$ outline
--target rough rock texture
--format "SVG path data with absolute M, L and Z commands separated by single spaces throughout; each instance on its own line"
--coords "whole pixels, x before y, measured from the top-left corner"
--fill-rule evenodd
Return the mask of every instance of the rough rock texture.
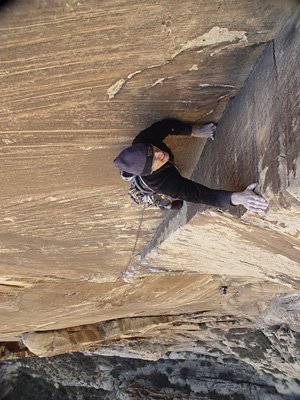
M 32 0 L 24 2 L 9 2 L 1 11 L 1 91 L 0 122 L 1 164 L 0 177 L 5 186 L 0 195 L 0 281 L 1 305 L 0 341 L 16 340 L 25 331 L 56 329 L 100 321 L 104 319 L 135 314 L 135 308 L 129 309 L 118 291 L 120 284 L 116 279 L 125 275 L 131 263 L 131 254 L 141 251 L 165 214 L 147 209 L 138 240 L 136 244 L 141 211 L 137 206 L 132 205 L 126 195 L 127 185 L 120 180 L 111 162 L 121 148 L 131 140 L 138 131 L 157 119 L 169 116 L 190 120 L 219 119 L 229 99 L 235 95 L 246 79 L 267 41 L 272 40 L 297 5 L 297 1 L 215 1 L 163 2 L 103 1 L 100 6 L 98 1 L 53 1 Z M 204 143 L 196 139 L 171 141 L 179 164 L 187 174 L 192 171 Z M 154 309 L 139 297 L 140 310 L 147 314 Z M 117 303 L 126 307 L 126 314 L 117 312 Z M 175 303 L 173 298 L 166 308 Z M 118 303 L 112 300 L 113 292 Z
M 296 361 L 299 357 L 300 336 L 291 331 L 288 327 L 275 327 L 263 330 L 257 329 L 232 327 L 236 321 L 214 320 L 214 327 L 209 322 L 198 325 L 201 316 L 191 315 L 183 325 L 177 325 L 185 333 L 180 335 L 161 334 L 148 340 L 139 338 L 128 341 L 123 340 L 84 354 L 76 353 L 44 359 L 31 358 L 20 363 L 14 386 L 6 400 L 47 398 L 64 399 L 82 398 L 87 399 L 184 399 L 265 400 L 296 399 L 298 395 L 291 395 L 299 386 L 299 366 L 295 369 Z M 27 394 L 32 386 L 35 392 Z
M 249 363 L 237 360 L 233 354 L 224 354 L 221 350 L 206 348 L 203 342 L 195 336 L 190 338 L 193 343 L 192 351 L 171 351 L 164 355 L 158 360 L 150 360 L 132 357 L 124 359 L 122 355 L 125 351 L 124 345 L 117 350 L 118 356 L 103 357 L 94 353 L 85 355 L 78 353 L 45 359 L 31 359 L 21 363 L 19 375 L 16 379 L 17 383 L 7 400 L 18 398 L 25 399 L 50 398 L 49 393 L 55 394 L 55 399 L 70 399 L 82 397 L 86 399 L 171 399 L 204 399 L 245 400 L 243 399 L 276 400 L 288 398 L 277 392 L 275 385 L 276 381 L 269 373 L 259 372 Z M 254 331 L 239 333 L 229 331 L 226 336 L 232 335 L 235 352 L 242 354 L 245 359 L 249 358 L 255 364 L 260 351 L 264 350 L 276 351 L 269 343 L 269 339 Z M 26 389 L 35 386 L 35 394 L 26 395 Z M 140 342 L 143 346 L 139 350 L 145 355 L 148 343 Z M 246 336 L 251 342 L 251 350 L 247 349 L 244 342 Z M 165 338 L 156 346 L 161 350 Z M 224 335 L 223 331 L 219 331 L 220 336 Z M 170 337 L 165 340 L 175 340 Z M 131 345 L 135 347 L 135 340 Z M 149 357 L 153 356 L 149 351 Z M 22 393 L 20 387 L 24 388 Z M 151 349 L 155 347 L 155 342 Z
M 0 11 L 0 20 L 4 31 L 1 87 L 4 93 L 1 109 L 1 175 L 6 190 L 1 192 L 0 261 L 0 350 L 5 357 L 37 355 L 52 356 L 66 352 L 90 349 L 87 353 L 24 360 L 17 371 L 10 365 L 2 365 L 3 396 L 8 399 L 51 398 L 51 391 L 59 398 L 145 399 L 266 399 L 296 398 L 300 393 L 300 297 L 299 129 L 300 125 L 299 63 L 300 11 L 296 1 L 218 2 L 190 1 L 182 5 L 177 2 L 143 2 L 143 7 L 132 1 L 98 2 L 32 1 Z M 137 131 L 157 119 L 168 115 L 190 120 L 220 119 L 228 101 L 244 83 L 243 88 L 229 105 L 219 124 L 217 140 L 204 146 L 197 140 L 173 140 L 171 144 L 185 173 L 209 186 L 237 190 L 257 179 L 261 193 L 270 201 L 270 209 L 264 216 L 254 216 L 238 208 L 224 210 L 188 205 L 179 212 L 166 214 L 153 210 L 143 213 L 125 199 L 126 185 L 121 185 L 116 171 L 111 171 L 111 161 L 120 148 L 128 143 Z M 258 56 L 263 53 L 250 77 L 244 84 Z M 281 33 L 273 38 L 291 14 Z M 164 216 L 163 221 L 153 238 L 153 232 Z

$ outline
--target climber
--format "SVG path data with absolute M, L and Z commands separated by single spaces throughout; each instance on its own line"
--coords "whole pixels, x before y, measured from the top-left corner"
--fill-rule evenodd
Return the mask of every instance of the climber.
M 194 125 L 174 119 L 166 119 L 155 123 L 138 134 L 133 141 L 131 146 L 123 150 L 114 161 L 115 166 L 120 170 L 121 175 L 124 179 L 133 181 L 129 194 L 138 203 L 145 203 L 163 208 L 177 209 L 182 207 L 184 201 L 215 206 L 242 205 L 248 210 L 255 212 L 265 211 L 268 206 L 267 202 L 253 191 L 257 184 L 252 183 L 243 192 L 235 192 L 211 189 L 196 182 L 183 177 L 175 167 L 173 154 L 163 141 L 169 135 L 183 135 L 201 138 L 214 138 L 216 126 L 212 123 L 202 126 Z

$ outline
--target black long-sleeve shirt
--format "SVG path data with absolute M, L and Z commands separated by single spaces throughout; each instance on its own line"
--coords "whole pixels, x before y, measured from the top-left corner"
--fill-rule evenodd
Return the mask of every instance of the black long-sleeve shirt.
M 149 143 L 169 153 L 170 157 L 168 162 L 150 175 L 143 176 L 143 181 L 153 190 L 157 193 L 163 194 L 179 199 L 195 203 L 201 203 L 216 206 L 226 206 L 232 204 L 230 203 L 232 192 L 227 191 L 211 189 L 196 182 L 183 177 L 178 171 L 173 163 L 174 157 L 171 151 L 163 141 L 169 135 L 183 135 L 190 136 L 192 132 L 192 125 L 175 119 L 166 119 L 155 123 L 146 129 L 140 132 L 134 139 L 132 144 L 141 143 Z

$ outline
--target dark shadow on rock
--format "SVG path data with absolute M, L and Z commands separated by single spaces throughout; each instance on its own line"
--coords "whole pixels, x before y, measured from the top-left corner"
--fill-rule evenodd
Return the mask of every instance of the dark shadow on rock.
M 17 0 L 0 0 L 0 12 L 6 9 L 10 6 L 17 3 Z

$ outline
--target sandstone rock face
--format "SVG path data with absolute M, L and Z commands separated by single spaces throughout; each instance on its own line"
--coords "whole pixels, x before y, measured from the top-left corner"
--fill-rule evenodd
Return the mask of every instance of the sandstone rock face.
M 133 249 L 137 253 L 142 250 L 165 214 L 155 210 L 147 210 L 136 247 L 135 245 L 141 210 L 126 198 L 127 184 L 121 181 L 111 162 L 121 148 L 129 143 L 137 132 L 156 120 L 169 116 L 190 120 L 219 119 L 229 99 L 234 96 L 245 81 L 268 40 L 272 40 L 296 6 L 296 1 L 240 2 L 192 1 L 187 4 L 172 2 L 146 3 L 106 1 L 99 6 L 97 1 L 59 1 L 49 2 L 32 0 L 22 4 L 12 2 L 1 10 L 2 41 L 1 88 L 1 180 L 6 188 L 1 191 L 0 262 L 1 295 L 2 293 L 0 340 L 15 340 L 23 332 L 58 328 L 102 321 L 102 306 L 109 298 L 94 302 L 96 292 L 100 298 L 105 283 L 115 282 L 129 265 Z M 180 166 L 187 174 L 191 172 L 204 143 L 196 139 L 171 141 Z
M 211 2 L 189 0 L 180 6 L 178 2 L 122 2 L 64 1 L 47 2 L 31 0 L 23 4 L 12 3 L 0 12 L 1 25 L 4 32 L 0 84 L 4 94 L 1 107 L 1 177 L 5 187 L 0 196 L 0 292 L 1 296 L 0 347 L 3 358 L 38 356 L 56 356 L 50 359 L 26 359 L 16 374 L 2 367 L 2 376 L 15 382 L 15 387 L 5 386 L 5 399 L 28 398 L 22 388 L 39 387 L 31 398 L 46 398 L 54 390 L 58 398 L 74 399 L 77 394 L 87 398 L 128 399 L 136 398 L 187 399 L 266 399 L 295 398 L 300 392 L 300 297 L 299 131 L 300 127 L 299 23 L 300 12 L 297 1 Z M 270 203 L 270 210 L 263 216 L 256 216 L 236 207 L 226 210 L 188 204 L 178 212 L 142 211 L 126 199 L 126 186 L 111 167 L 111 162 L 120 149 L 129 143 L 137 132 L 156 120 L 169 116 L 193 121 L 220 120 L 216 141 L 205 144 L 196 138 L 170 140 L 181 170 L 207 186 L 239 191 L 253 181 L 259 181 L 259 190 Z M 64 353 L 84 350 L 84 354 L 57 356 Z M 245 83 L 259 56 L 259 61 Z

